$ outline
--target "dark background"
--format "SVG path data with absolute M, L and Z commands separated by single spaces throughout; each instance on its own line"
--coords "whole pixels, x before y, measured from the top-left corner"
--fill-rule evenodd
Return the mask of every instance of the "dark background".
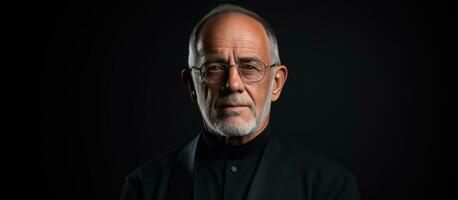
M 190 141 L 199 131 L 201 124 L 197 108 L 189 99 L 179 77 L 180 70 L 187 66 L 187 44 L 189 35 L 195 23 L 218 2 L 206 1 L 196 3 L 139 1 L 114 2 L 110 1 L 67 1 L 41 2 L 32 3 L 20 2 L 4 5 L 5 21 L 2 32 L 6 33 L 8 74 L 5 99 L 6 128 L 2 138 L 2 175 L 8 199 L 118 199 L 125 176 L 136 167 L 155 156 L 172 150 Z M 354 172 L 358 180 L 362 199 L 432 199 L 447 198 L 455 172 L 456 155 L 450 151 L 452 140 L 449 131 L 448 55 L 449 32 L 447 27 L 455 26 L 456 22 L 450 24 L 449 3 L 436 1 L 427 3 L 399 1 L 322 1 L 290 2 L 234 1 L 254 11 L 271 23 L 277 34 L 282 62 L 289 67 L 289 76 L 280 101 L 273 104 L 271 124 L 274 133 L 298 151 L 303 149 L 320 153 L 337 160 Z

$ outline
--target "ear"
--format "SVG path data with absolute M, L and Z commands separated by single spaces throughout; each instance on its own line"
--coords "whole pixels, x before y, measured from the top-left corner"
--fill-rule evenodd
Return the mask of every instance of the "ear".
M 287 78 L 288 72 L 287 68 L 285 65 L 281 65 L 279 66 L 275 66 L 276 70 L 273 81 L 274 81 L 274 85 L 272 91 L 272 102 L 274 102 L 278 100 L 280 96 L 282 90 Z
M 197 102 L 197 97 L 194 86 L 193 81 L 191 75 L 191 70 L 187 69 L 183 69 L 181 72 L 181 78 L 186 88 L 190 95 L 191 99 L 193 102 Z

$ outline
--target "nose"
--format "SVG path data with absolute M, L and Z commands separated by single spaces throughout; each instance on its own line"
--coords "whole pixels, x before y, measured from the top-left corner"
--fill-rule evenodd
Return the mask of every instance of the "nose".
M 243 82 L 237 70 L 237 66 L 235 65 L 230 65 L 228 71 L 227 80 L 226 84 L 223 88 L 229 92 L 236 93 L 243 93 L 245 89 Z

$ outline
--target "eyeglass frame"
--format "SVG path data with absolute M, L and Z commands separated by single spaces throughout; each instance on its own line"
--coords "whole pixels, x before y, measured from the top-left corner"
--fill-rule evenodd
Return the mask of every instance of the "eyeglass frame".
M 252 82 L 248 82 L 244 81 L 244 80 L 240 74 L 239 69 L 239 68 L 241 64 L 232 64 L 232 65 L 216 62 L 214 62 L 220 64 L 224 64 L 225 73 L 229 71 L 230 69 L 230 67 L 235 66 L 237 67 L 237 72 L 243 83 L 244 82 L 246 84 L 252 84 L 257 83 L 263 80 L 266 74 L 267 73 L 264 73 L 262 77 L 257 81 Z M 199 71 L 200 73 L 201 78 L 208 84 L 216 84 L 221 82 L 209 83 L 208 82 L 204 75 L 202 71 L 203 67 L 206 63 L 203 63 L 200 68 L 193 66 L 189 66 L 191 67 L 187 69 L 189 70 L 193 70 L 192 69 Z M 265 69 L 270 68 L 280 65 L 281 64 L 275 63 L 271 65 L 265 65 L 262 61 L 256 60 L 255 61 L 260 63 L 263 65 L 264 65 L 265 72 L 268 71 Z M 242 64 L 244 64 L 243 62 Z

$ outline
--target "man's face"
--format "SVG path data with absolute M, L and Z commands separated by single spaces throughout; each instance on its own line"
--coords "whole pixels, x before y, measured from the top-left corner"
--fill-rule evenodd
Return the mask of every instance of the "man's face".
M 243 82 L 237 71 L 237 67 L 231 67 L 228 71 L 227 78 L 220 83 L 216 84 L 207 84 L 201 77 L 197 70 L 193 70 L 192 76 L 196 94 L 197 101 L 207 130 L 214 133 L 225 136 L 243 136 L 261 131 L 267 126 L 272 92 L 272 69 L 267 69 L 265 77 L 259 82 L 248 84 Z M 271 65 L 270 60 L 269 41 L 266 33 L 261 24 L 255 20 L 247 16 L 236 13 L 224 14 L 211 19 L 203 26 L 199 36 L 197 46 L 198 54 L 196 66 L 200 67 L 203 63 L 222 62 L 232 65 L 237 64 L 247 59 L 255 59 L 260 61 L 267 65 Z

